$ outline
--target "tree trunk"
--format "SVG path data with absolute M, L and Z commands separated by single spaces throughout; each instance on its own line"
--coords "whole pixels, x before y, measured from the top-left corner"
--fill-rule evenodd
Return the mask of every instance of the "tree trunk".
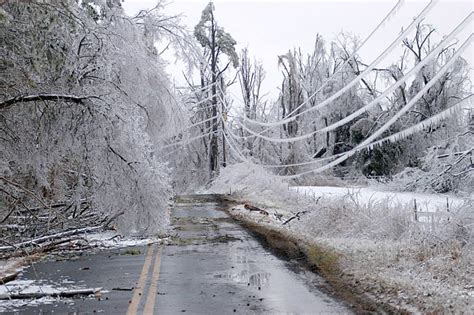
M 212 115 L 214 118 L 217 114 L 217 91 L 216 87 L 217 79 L 216 71 L 217 65 L 216 46 L 215 39 L 216 31 L 215 27 L 214 18 L 212 17 L 211 21 L 212 25 L 211 34 L 211 56 L 212 94 L 213 92 L 212 101 Z M 210 176 L 212 177 L 218 168 L 218 153 L 217 130 L 218 132 L 217 117 L 212 120 L 213 125 L 210 146 Z
M 225 131 L 224 117 L 222 117 L 222 146 L 223 162 L 222 166 L 225 167 L 226 167 L 226 147 L 225 140 L 224 129 Z M 224 104 L 222 104 L 222 111 L 220 112 L 224 113 Z

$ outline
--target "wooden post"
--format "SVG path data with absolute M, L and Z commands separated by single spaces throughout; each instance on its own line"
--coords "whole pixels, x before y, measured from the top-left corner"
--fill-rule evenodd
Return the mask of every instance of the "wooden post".
M 435 213 L 431 213 L 431 232 L 434 232 L 435 230 Z
M 446 201 L 447 211 L 449 214 L 450 210 L 449 203 L 449 199 L 450 198 L 446 197 Z M 448 215 L 447 221 L 450 222 L 450 216 Z
M 415 221 L 418 221 L 417 207 L 416 198 L 414 198 L 414 213 Z

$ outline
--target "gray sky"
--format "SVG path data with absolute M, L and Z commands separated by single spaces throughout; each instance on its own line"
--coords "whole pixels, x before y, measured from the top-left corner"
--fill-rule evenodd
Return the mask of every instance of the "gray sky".
M 363 39 L 370 33 L 395 4 L 398 0 L 360 1 L 283 1 L 273 0 L 251 1 L 237 1 L 215 0 L 215 15 L 218 22 L 238 43 L 237 50 L 248 47 L 251 54 L 262 62 L 267 74 L 263 89 L 273 98 L 277 97 L 281 76 L 277 63 L 277 56 L 286 53 L 290 48 L 301 47 L 304 54 L 311 52 L 316 34 L 321 34 L 327 42 L 333 40 L 341 31 L 353 33 Z M 383 51 L 399 33 L 402 27 L 408 25 L 411 21 L 426 5 L 429 1 L 414 1 L 406 0 L 398 14 L 361 49 L 360 54 L 364 62 L 369 63 Z M 451 1 L 445 0 L 439 2 L 424 20 L 437 28 L 437 40 L 447 34 L 474 9 L 474 1 Z M 207 0 L 181 1 L 176 0 L 169 3 L 165 10 L 169 14 L 183 13 L 183 23 L 191 30 L 198 23 L 202 10 L 208 2 Z M 154 7 L 156 0 L 125 0 L 123 7 L 128 14 L 133 14 L 143 8 Z M 170 59 L 169 72 L 174 75 L 176 84 L 182 83 L 179 66 Z M 401 55 L 401 47 L 386 58 L 381 66 L 390 64 Z M 474 47 L 471 46 L 463 56 L 473 64 L 474 59 Z M 472 23 L 458 37 L 463 41 L 473 30 Z M 234 94 L 239 93 L 239 87 L 233 89 Z

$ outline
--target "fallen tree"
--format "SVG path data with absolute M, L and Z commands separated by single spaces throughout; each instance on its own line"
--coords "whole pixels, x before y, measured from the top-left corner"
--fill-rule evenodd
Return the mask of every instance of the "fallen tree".
M 103 226 L 96 226 L 94 227 L 89 227 L 62 232 L 44 236 L 27 241 L 19 243 L 6 246 L 0 246 L 0 251 L 6 251 L 15 250 L 38 245 L 42 244 L 48 241 L 62 239 L 71 236 L 80 234 L 87 233 L 100 230 L 104 228 Z

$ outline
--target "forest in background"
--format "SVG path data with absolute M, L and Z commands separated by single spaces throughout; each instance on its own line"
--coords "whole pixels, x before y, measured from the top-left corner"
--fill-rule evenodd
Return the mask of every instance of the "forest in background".
M 286 176 L 294 184 L 316 184 L 324 178 L 365 178 L 390 181 L 399 189 L 441 192 L 470 193 L 474 184 L 472 156 L 474 124 L 471 101 L 472 86 L 470 68 L 465 60 L 455 56 L 462 44 L 455 41 L 439 43 L 432 39 L 437 26 L 424 24 L 422 18 L 399 44 L 405 48 L 403 54 L 388 68 L 374 68 L 342 95 L 323 108 L 312 110 L 367 70 L 369 64 L 356 54 L 361 39 L 342 33 L 335 39 L 325 39 L 315 33 L 314 51 L 305 53 L 296 48 L 278 57 L 282 75 L 280 94 L 277 100 L 268 100 L 260 93 L 266 70 L 251 56 L 251 48 L 237 51 L 237 42 L 224 28 L 212 3 L 204 8 L 201 20 L 192 31 L 185 30 L 177 16 L 168 16 L 163 2 L 130 18 L 125 14 L 118 0 L 77 1 L 8 3 L 0 7 L 1 40 L 0 123 L 0 220 L 4 234 L 14 239 L 26 239 L 54 232 L 94 225 L 114 225 L 122 232 L 132 234 L 156 233 L 168 225 L 168 201 L 174 192 L 191 191 L 208 184 L 228 164 L 240 161 L 264 165 L 277 175 Z M 409 103 L 451 61 L 445 71 L 409 111 L 382 133 L 382 137 L 394 136 L 386 143 L 356 152 L 337 166 L 315 175 L 311 170 L 359 146 Z M 170 46 L 189 67 L 187 90 L 177 90 L 172 85 L 156 43 Z M 423 62 L 414 76 L 385 96 L 384 91 Z M 372 102 L 371 108 L 346 123 L 339 122 Z M 236 99 L 228 89 L 233 84 L 239 85 L 243 95 Z

